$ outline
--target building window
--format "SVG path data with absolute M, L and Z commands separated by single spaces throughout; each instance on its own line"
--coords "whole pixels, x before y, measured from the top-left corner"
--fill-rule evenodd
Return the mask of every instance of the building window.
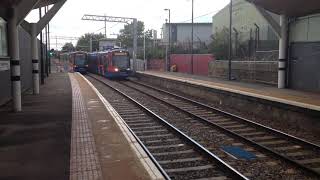
M 6 29 L 7 24 L 5 20 L 0 17 L 0 57 L 6 57 L 8 56 L 7 41 L 7 27 Z

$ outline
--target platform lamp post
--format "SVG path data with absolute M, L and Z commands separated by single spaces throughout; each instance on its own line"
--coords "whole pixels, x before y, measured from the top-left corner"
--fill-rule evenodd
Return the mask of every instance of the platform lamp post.
M 166 66 L 166 70 L 169 71 L 170 71 L 170 61 L 171 47 L 171 10 L 166 8 L 166 9 L 163 10 L 168 11 L 169 17 L 169 52 L 168 55 L 169 53 L 168 57 L 167 55 L 168 59 Z
M 48 27 L 46 24 L 45 29 L 45 61 L 46 61 L 45 65 L 46 77 L 49 77 L 49 64 L 48 60 L 49 62 L 48 49 Z M 44 7 L 45 13 L 46 15 L 48 10 L 47 7 L 47 6 Z

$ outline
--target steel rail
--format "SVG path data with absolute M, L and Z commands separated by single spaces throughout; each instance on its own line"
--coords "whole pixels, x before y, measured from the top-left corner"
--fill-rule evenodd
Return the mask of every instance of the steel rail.
M 158 162 L 147 148 L 134 132 L 127 123 L 123 120 L 122 122 L 123 122 L 133 136 L 142 148 L 146 153 L 151 160 L 155 165 L 160 172 L 166 180 L 171 180 L 171 178 L 169 176 Z M 102 81 L 92 76 L 88 75 L 90 77 L 98 81 L 103 84 L 105 84 Z M 88 82 L 89 80 L 83 76 Z M 116 112 L 119 116 L 121 116 L 117 113 L 119 112 Z
M 152 95 L 141 90 L 126 84 L 122 83 L 124 85 L 131 88 L 136 90 L 150 97 L 152 97 L 162 102 L 191 116 L 200 120 L 225 132 L 233 136 L 241 139 L 260 149 L 268 152 L 291 163 L 292 164 L 309 172 L 318 176 L 320 175 L 320 173 L 310 168 L 305 166 L 298 162 L 271 149 L 265 146 L 255 142 L 245 137 L 231 131 L 223 127 L 204 118 L 183 109 L 164 100 L 158 97 Z M 217 109 L 196 101 L 175 94 L 167 91 L 163 90 L 147 85 L 137 82 L 133 82 L 135 83 L 154 90 L 165 93 L 192 103 L 207 108 L 216 112 L 221 113 L 230 117 L 233 119 L 237 119 L 241 120 L 250 125 L 254 125 L 260 129 L 265 130 L 270 133 L 275 133 L 279 135 L 284 136 L 289 141 L 291 137 L 292 138 L 300 143 L 298 144 L 302 144 L 308 143 L 308 142 L 290 135 L 286 136 L 287 134 L 259 124 L 246 119 L 221 110 Z M 310 143 L 306 145 L 315 149 L 319 149 L 320 147 L 314 144 Z
M 126 98 L 132 102 L 154 118 L 155 118 L 166 125 L 168 127 L 174 132 L 180 136 L 191 145 L 195 147 L 199 152 L 203 154 L 209 158 L 209 160 L 216 162 L 214 163 L 218 163 L 223 166 L 218 167 L 222 169 L 229 173 L 231 177 L 235 179 L 241 179 L 250 180 L 218 157 L 218 156 L 211 152 L 201 145 L 194 140 L 178 129 L 165 120 L 137 101 L 132 98 L 128 95 L 121 91 L 117 88 L 112 86 L 97 78 L 90 75 L 88 75 L 96 80 L 112 89 Z
M 255 126 L 265 130 L 267 130 L 272 133 L 277 133 L 277 134 L 287 138 L 290 139 L 290 138 L 296 142 L 299 143 L 303 144 L 312 148 L 319 149 L 320 149 L 320 145 L 318 145 L 316 144 L 303 139 L 283 132 L 272 128 L 255 122 L 237 115 L 227 112 L 222 110 L 205 104 L 179 95 L 173 93 L 165 90 L 159 89 L 149 85 L 144 84 L 139 82 L 131 81 L 132 82 L 152 89 L 157 91 L 165 93 L 184 100 L 191 102 L 198 105 L 217 112 L 220 113 L 221 113 L 235 119 L 240 120 L 250 125 L 255 125 Z

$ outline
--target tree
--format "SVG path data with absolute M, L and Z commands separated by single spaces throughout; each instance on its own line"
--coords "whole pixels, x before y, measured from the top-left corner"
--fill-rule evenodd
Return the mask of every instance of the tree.
M 62 51 L 65 51 L 70 52 L 75 50 L 74 45 L 70 42 L 68 42 L 64 44 L 62 48 Z
M 92 51 L 99 50 L 99 40 L 105 38 L 103 34 L 101 33 L 97 34 L 91 33 L 87 33 L 83 35 L 82 35 L 77 42 L 76 49 L 80 51 L 85 51 L 89 52 L 90 50 L 90 38 L 92 38 Z
M 229 36 L 229 30 L 228 28 L 224 28 L 222 31 L 218 32 L 217 32 L 213 35 L 212 36 L 212 41 L 210 45 L 209 46 L 210 52 L 213 53 L 216 58 L 216 59 L 223 60 L 227 60 L 228 58 L 228 54 Z
M 133 23 L 123 26 L 125 28 L 120 30 L 120 34 L 117 39 L 121 43 L 123 47 L 133 47 Z M 137 24 L 137 34 L 138 38 L 137 40 L 138 46 L 142 47 L 143 45 L 144 28 L 144 24 L 142 21 L 138 21 Z M 148 30 L 146 33 L 146 41 L 150 40 L 152 37 L 152 30 Z

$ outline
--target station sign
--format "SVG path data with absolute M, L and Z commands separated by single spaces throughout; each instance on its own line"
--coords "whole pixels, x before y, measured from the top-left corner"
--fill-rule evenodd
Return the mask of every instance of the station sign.
M 117 56 L 127 56 L 128 55 L 127 52 L 114 52 L 114 55 Z
M 10 61 L 1 61 L 0 59 L 0 71 L 6 71 L 10 70 Z

